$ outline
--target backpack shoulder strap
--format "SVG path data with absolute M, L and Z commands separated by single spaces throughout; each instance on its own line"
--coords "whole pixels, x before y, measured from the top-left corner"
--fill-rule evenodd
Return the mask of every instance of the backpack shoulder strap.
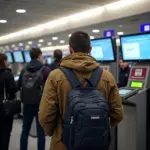
M 97 87 L 102 75 L 103 71 L 103 69 L 99 67 L 97 67 L 93 72 L 89 80 L 95 88 L 96 87 Z M 88 85 L 87 84 L 87 86 L 88 86 Z
M 59 67 L 59 68 L 65 75 L 70 83 L 72 87 L 72 88 L 76 88 L 80 83 L 74 72 L 70 69 L 63 67 Z

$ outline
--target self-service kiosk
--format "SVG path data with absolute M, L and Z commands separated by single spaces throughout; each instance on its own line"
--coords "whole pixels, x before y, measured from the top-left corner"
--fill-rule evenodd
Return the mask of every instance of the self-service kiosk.
M 150 132 L 149 126 L 150 124 L 150 115 L 149 111 L 150 107 L 150 33 L 146 33 L 142 34 L 139 34 L 123 36 L 121 38 L 121 47 L 124 61 L 133 61 L 137 62 L 137 64 L 131 68 L 130 74 L 127 87 L 121 88 L 119 90 L 120 96 L 121 96 L 124 109 L 124 117 L 123 121 L 119 124 L 118 128 L 117 137 L 117 146 L 118 150 L 150 150 L 150 138 L 149 140 Z
M 118 80 L 118 71 L 119 71 L 117 58 L 115 54 L 118 54 L 114 51 L 116 50 L 116 45 L 115 40 L 114 40 L 110 37 L 108 38 L 103 38 L 95 39 L 91 41 L 92 48 L 91 55 L 92 56 L 100 63 L 100 67 L 109 71 L 112 73 L 116 80 L 117 82 Z M 108 150 L 116 150 L 117 143 L 116 132 L 116 128 L 112 129 L 111 128 L 112 141 L 110 147 L 110 149 Z

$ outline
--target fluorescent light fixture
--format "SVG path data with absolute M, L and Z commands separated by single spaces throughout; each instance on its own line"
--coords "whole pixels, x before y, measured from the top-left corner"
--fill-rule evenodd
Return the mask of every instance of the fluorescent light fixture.
M 52 45 L 52 42 L 48 42 L 47 45 Z
M 120 46 L 120 39 L 118 37 L 116 40 L 116 45 L 119 46 Z
M 52 40 L 58 40 L 58 37 L 52 37 Z
M 68 37 L 71 37 L 72 34 L 69 34 Z
M 23 46 L 23 43 L 20 43 L 17 45 L 22 46 Z
M 99 33 L 101 31 L 98 29 L 93 29 L 92 32 L 95 33 Z
M 117 32 L 118 35 L 124 35 L 124 32 Z
M 119 25 L 120 28 L 124 27 L 122 26 L 124 25 Z
M 39 43 L 39 44 L 36 45 L 39 47 L 41 47 L 43 45 Z
M 26 10 L 24 9 L 17 9 L 16 12 L 19 13 L 26 13 Z
M 17 45 L 14 44 L 12 44 L 11 47 L 13 48 Z
M 28 41 L 28 44 L 32 45 L 33 42 L 32 41 Z
M 40 39 L 39 42 L 42 43 L 44 42 L 44 39 Z
M 63 44 L 66 42 L 64 40 L 60 40 L 60 43 Z
M 7 20 L 0 20 L 0 23 L 7 23 Z
M 27 45 L 25 46 L 27 50 L 28 49 L 30 48 L 30 45 Z
M 43 47 L 40 49 L 44 52 L 45 51 L 54 51 L 54 49 L 68 50 L 68 45 L 62 45 L 60 46 L 53 46 L 47 47 Z
M 95 38 L 94 36 L 90 36 L 91 41 L 92 39 L 96 39 Z

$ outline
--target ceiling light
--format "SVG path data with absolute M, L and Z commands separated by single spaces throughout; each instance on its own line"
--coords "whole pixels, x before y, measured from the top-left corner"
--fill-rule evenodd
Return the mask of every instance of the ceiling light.
M 40 39 L 39 42 L 42 43 L 45 41 L 42 39 Z
M 66 42 L 64 40 L 60 40 L 60 43 L 63 44 Z
M 0 23 L 7 23 L 7 20 L 0 20 Z
M 95 29 L 91 31 L 94 33 L 99 33 L 101 31 L 99 29 Z
M 124 27 L 122 26 L 124 25 L 119 25 L 120 28 Z
M 117 32 L 118 35 L 124 35 L 124 32 Z
M 26 10 L 24 9 L 17 9 L 16 12 L 19 13 L 26 13 Z
M 32 42 L 33 41 L 28 41 L 28 45 L 29 43 L 31 46 Z
M 27 45 L 25 46 L 27 50 L 28 49 L 30 48 L 30 45 Z
M 17 45 L 22 46 L 23 46 L 23 43 L 20 43 Z
M 38 47 L 41 47 L 43 45 L 41 44 L 37 44 Z
M 15 46 L 15 44 L 13 44 L 10 46 L 14 48 Z
M 95 38 L 94 36 L 90 36 L 90 38 L 91 40 Z
M 58 40 L 58 37 L 53 37 L 52 40 Z
M 48 42 L 47 45 L 52 45 L 52 43 L 50 42 Z
M 69 34 L 68 37 L 71 37 L 72 34 Z

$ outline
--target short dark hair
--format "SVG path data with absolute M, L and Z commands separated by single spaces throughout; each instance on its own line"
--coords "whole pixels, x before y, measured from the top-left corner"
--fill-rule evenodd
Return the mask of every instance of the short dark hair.
M 42 52 L 40 48 L 32 48 L 30 51 L 30 56 L 32 60 L 34 59 L 38 59 L 39 56 L 42 55 Z
M 55 61 L 60 61 L 62 59 L 62 55 L 63 55 L 61 50 L 58 49 L 54 51 L 54 58 L 57 60 Z
M 84 32 L 80 31 L 76 31 L 78 32 L 73 33 L 70 38 L 69 40 L 69 44 L 71 48 L 72 47 L 75 53 L 76 52 L 81 52 L 88 53 L 89 50 L 91 45 L 90 38 L 88 34 Z
M 7 56 L 5 54 L 1 53 L 0 53 L 0 68 L 5 68 L 5 63 L 3 62 L 7 60 Z

